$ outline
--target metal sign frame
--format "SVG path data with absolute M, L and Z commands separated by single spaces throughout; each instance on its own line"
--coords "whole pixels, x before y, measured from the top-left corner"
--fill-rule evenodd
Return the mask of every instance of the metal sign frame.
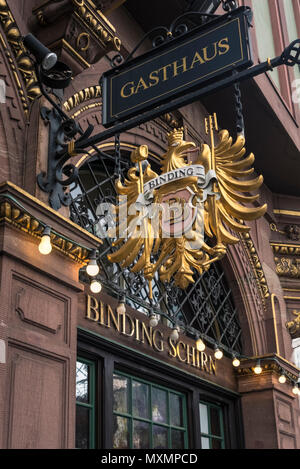
M 217 18 L 175 39 L 169 41 L 161 46 L 103 74 L 100 81 L 102 87 L 103 105 L 103 125 L 110 128 L 114 123 L 124 121 L 177 98 L 182 97 L 185 105 L 184 96 L 206 84 L 210 83 L 235 71 L 240 71 L 252 65 L 251 48 L 249 32 L 249 8 L 241 7 L 227 14 Z

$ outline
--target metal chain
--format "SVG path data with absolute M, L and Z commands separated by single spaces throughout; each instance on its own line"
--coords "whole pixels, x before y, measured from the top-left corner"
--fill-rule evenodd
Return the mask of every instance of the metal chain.
M 245 133 L 245 128 L 243 112 L 243 107 L 241 98 L 242 96 L 239 82 L 234 83 L 234 94 L 235 102 L 236 120 L 236 124 L 237 134 L 240 135 L 244 135 Z
M 116 134 L 115 137 L 115 176 L 120 179 L 121 179 L 121 149 L 120 138 L 120 134 Z

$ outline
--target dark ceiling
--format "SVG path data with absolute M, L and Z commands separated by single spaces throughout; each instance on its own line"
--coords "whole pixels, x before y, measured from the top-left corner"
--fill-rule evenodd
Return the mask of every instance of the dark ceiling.
M 155 27 L 160 26 L 170 26 L 174 19 L 175 19 L 186 12 L 191 11 L 202 11 L 209 12 L 220 3 L 219 0 L 143 0 L 128 0 L 125 4 L 128 11 L 133 15 L 135 19 L 146 33 Z

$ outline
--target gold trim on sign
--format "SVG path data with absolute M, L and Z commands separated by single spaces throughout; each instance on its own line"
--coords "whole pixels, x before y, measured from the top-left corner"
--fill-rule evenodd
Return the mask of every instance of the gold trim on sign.
M 160 97 L 172 93 L 177 90 L 198 81 L 226 68 L 237 64 L 244 59 L 243 48 L 241 48 L 241 58 L 216 70 L 193 80 L 178 87 L 147 100 L 140 103 L 115 114 L 112 113 L 112 97 L 113 95 L 112 90 L 113 80 L 118 78 L 129 71 L 135 70 L 135 69 L 152 61 L 152 58 L 142 64 L 137 65 L 125 71 L 120 73 L 117 77 L 112 76 L 109 81 L 110 81 L 111 96 L 110 105 L 110 118 L 116 117 L 121 115 L 137 107 L 155 100 Z M 181 47 L 181 45 L 179 46 L 167 51 L 164 53 L 155 57 L 156 59 L 165 55 Z M 237 18 L 227 23 L 228 24 L 235 22 L 238 22 L 238 24 L 240 35 L 240 43 L 241 41 L 240 20 L 241 19 Z M 202 35 L 201 38 L 202 38 L 224 26 L 224 24 Z M 192 42 L 196 42 L 198 38 L 193 38 L 184 45 L 186 45 Z

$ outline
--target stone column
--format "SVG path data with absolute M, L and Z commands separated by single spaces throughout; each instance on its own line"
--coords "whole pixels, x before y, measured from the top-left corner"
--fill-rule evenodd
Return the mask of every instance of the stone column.
M 77 338 L 77 306 L 79 293 L 83 291 L 83 285 L 79 281 L 79 269 L 85 265 L 88 254 L 86 247 L 95 248 L 99 244 L 99 240 L 37 200 L 11 184 L 0 185 L 0 293 L 1 297 L 0 320 L 0 448 L 47 449 L 75 448 L 75 381 Z M 52 238 L 53 252 L 45 257 L 39 253 L 38 248 L 43 228 L 41 222 L 49 225 L 56 233 Z
M 241 401 L 245 436 L 245 443 L 246 449 L 300 449 L 300 438 L 299 427 L 300 421 L 299 402 L 299 398 L 292 393 L 293 382 L 297 380 L 299 372 L 296 366 L 277 355 L 265 355 L 261 360 L 262 373 L 258 375 L 254 373 L 254 368 L 258 359 L 244 360 L 237 372 L 238 380 L 238 389 L 242 397 Z M 278 379 L 283 369 L 287 378 L 286 384 L 279 383 Z

